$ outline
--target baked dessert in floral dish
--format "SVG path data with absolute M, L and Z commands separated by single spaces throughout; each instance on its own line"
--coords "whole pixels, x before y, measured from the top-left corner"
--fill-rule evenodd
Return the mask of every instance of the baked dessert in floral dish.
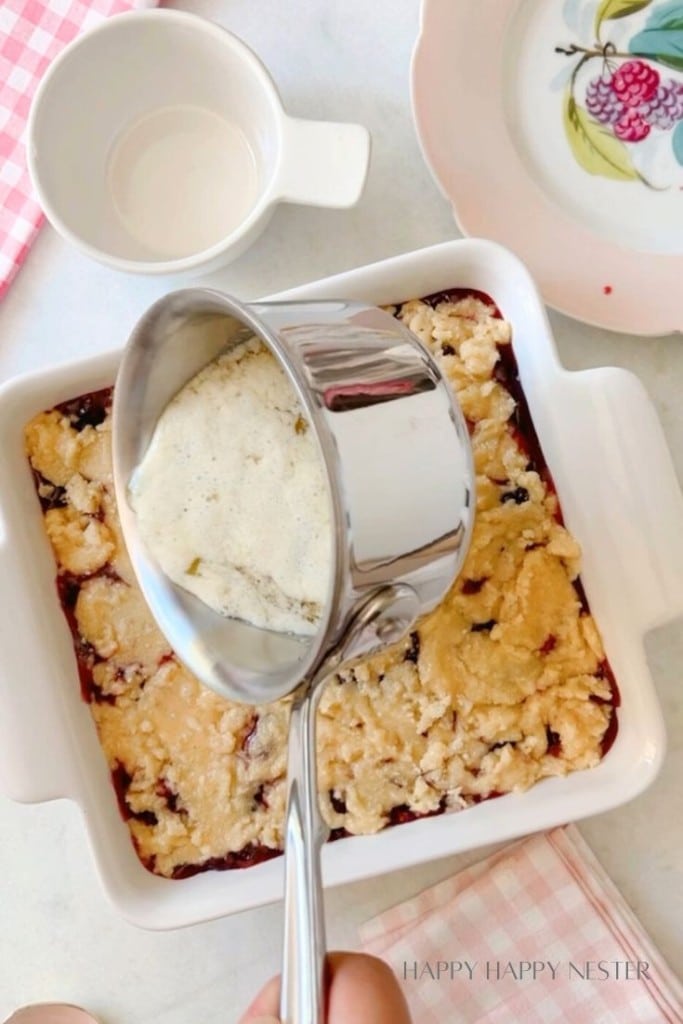
M 618 692 L 579 580 L 580 548 L 563 523 L 557 496 L 519 382 L 509 328 L 490 298 L 480 293 L 453 290 L 395 306 L 394 312 L 428 347 L 454 389 L 470 429 L 477 480 L 477 507 L 471 547 L 463 571 L 444 601 L 400 644 L 332 678 L 321 698 L 318 725 L 318 760 L 321 807 L 333 837 L 366 833 L 525 789 L 542 779 L 596 766 L 616 737 Z M 182 667 L 158 630 L 137 587 L 120 533 L 111 473 L 110 446 L 111 389 L 73 399 L 34 418 L 26 427 L 26 445 L 56 562 L 58 594 L 73 637 L 83 696 L 90 706 L 121 808 L 140 859 L 153 873 L 176 879 L 211 869 L 246 867 L 280 853 L 284 815 L 286 746 L 290 697 L 259 708 L 230 703 L 202 686 Z

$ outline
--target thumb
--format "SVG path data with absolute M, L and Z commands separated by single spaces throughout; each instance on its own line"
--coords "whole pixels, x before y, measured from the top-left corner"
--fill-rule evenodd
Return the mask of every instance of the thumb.
M 264 987 L 240 1020 L 240 1024 L 281 1024 L 277 1015 L 278 1011 L 280 981 L 277 977 L 271 979 Z

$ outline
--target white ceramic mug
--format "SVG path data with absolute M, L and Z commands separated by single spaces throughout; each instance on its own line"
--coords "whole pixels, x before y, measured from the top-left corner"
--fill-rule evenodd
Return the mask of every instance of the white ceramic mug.
M 158 274 L 214 269 L 241 254 L 263 229 L 278 202 L 345 208 L 355 204 L 363 191 L 369 159 L 369 134 L 363 126 L 293 119 L 285 114 L 272 78 L 255 54 L 229 31 L 193 15 L 166 9 L 126 13 L 107 20 L 69 45 L 49 68 L 36 93 L 28 124 L 28 163 L 33 184 L 44 210 L 53 227 L 91 257 L 123 271 Z

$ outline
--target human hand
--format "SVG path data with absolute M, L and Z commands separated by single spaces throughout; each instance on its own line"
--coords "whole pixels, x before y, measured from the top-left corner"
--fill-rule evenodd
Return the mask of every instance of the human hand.
M 406 1002 L 394 974 L 383 961 L 365 954 L 338 952 L 327 955 L 328 987 L 326 1024 L 412 1024 Z M 280 977 L 275 977 L 266 984 L 244 1015 L 239 1024 L 278 1024 Z

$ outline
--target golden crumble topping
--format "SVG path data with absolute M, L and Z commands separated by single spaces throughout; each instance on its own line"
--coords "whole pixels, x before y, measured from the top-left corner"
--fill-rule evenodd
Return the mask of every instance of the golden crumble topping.
M 477 477 L 477 508 L 471 548 L 461 576 L 440 606 L 401 644 L 334 677 L 322 695 L 318 723 L 318 765 L 322 812 L 334 834 L 375 832 L 388 825 L 527 788 L 540 779 L 596 765 L 614 734 L 616 690 L 578 579 L 580 548 L 562 524 L 556 496 L 518 384 L 508 325 L 484 295 L 454 292 L 403 304 L 395 312 L 432 352 L 455 391 L 470 429 Z M 98 392 L 39 415 L 26 427 L 26 443 L 58 568 L 58 589 L 74 638 L 84 689 L 139 856 L 149 868 L 164 876 L 181 877 L 207 868 L 245 866 L 275 853 L 282 845 L 289 698 L 258 708 L 230 703 L 204 688 L 178 663 L 155 625 L 134 580 L 118 523 L 110 464 L 110 392 Z

